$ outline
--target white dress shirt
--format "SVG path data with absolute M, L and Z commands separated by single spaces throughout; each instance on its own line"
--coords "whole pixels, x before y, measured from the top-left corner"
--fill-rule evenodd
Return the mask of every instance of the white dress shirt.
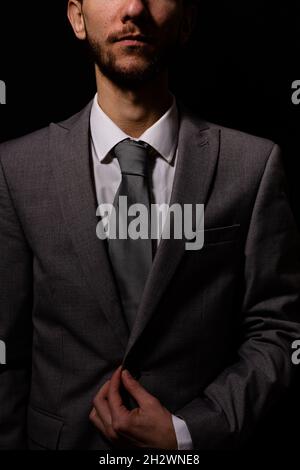
M 91 139 L 91 144 L 95 182 L 98 206 L 102 204 L 113 204 L 114 198 L 122 178 L 121 171 L 118 160 L 114 156 L 112 149 L 121 141 L 128 138 L 134 139 L 121 130 L 104 112 L 99 105 L 96 93 L 91 111 L 90 121 Z M 173 103 L 166 113 L 140 136 L 137 140 L 142 140 L 151 146 L 156 157 L 152 159 L 153 164 L 152 177 L 150 183 L 153 202 L 157 204 L 169 204 L 173 183 L 178 151 L 178 136 L 179 124 L 178 111 L 175 98 L 173 95 Z M 174 426 L 179 450 L 193 449 L 190 433 L 184 420 L 172 414 L 173 425 Z M 166 214 L 162 213 L 162 225 L 165 221 Z

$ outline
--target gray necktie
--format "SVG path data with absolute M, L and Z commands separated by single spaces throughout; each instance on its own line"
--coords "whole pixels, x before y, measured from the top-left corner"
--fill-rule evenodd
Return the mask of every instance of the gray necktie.
M 144 142 L 128 139 L 118 143 L 114 149 L 115 156 L 118 158 L 122 174 L 122 180 L 115 197 L 114 202 L 114 206 L 116 211 L 117 229 L 117 239 L 109 238 L 108 243 L 110 259 L 112 264 L 120 295 L 124 312 L 131 331 L 135 319 L 144 288 L 152 263 L 152 254 L 150 204 L 150 196 L 148 172 L 149 157 L 148 152 L 149 145 Z M 147 218 L 149 230 L 146 234 L 148 238 L 142 239 L 143 238 L 132 239 L 128 234 L 128 227 L 131 222 L 139 216 L 139 211 L 136 216 L 130 217 L 119 205 L 119 196 L 127 196 L 127 210 L 132 205 L 138 203 L 144 205 L 147 212 Z M 118 232 L 121 227 L 118 222 L 120 215 L 121 219 L 120 223 L 127 234 L 127 238 L 121 239 Z M 140 225 L 136 228 L 140 231 Z

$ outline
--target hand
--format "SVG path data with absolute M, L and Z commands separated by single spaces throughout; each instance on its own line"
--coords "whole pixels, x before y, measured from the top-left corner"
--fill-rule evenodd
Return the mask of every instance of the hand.
M 122 371 L 122 365 L 114 373 L 111 378 L 101 388 L 95 397 L 93 401 L 94 406 L 89 416 L 90 419 L 99 430 L 115 445 L 121 447 L 151 447 L 165 449 L 177 449 L 177 441 L 172 419 L 172 414 L 161 404 L 157 398 L 152 395 L 135 380 L 128 371 Z M 124 404 L 120 392 L 120 387 L 121 383 L 137 402 L 138 407 L 132 410 L 128 410 Z

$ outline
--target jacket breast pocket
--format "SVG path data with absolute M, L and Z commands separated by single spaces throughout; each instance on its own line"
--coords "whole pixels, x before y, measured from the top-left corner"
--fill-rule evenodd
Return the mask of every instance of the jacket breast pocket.
M 219 244 L 224 243 L 236 242 L 239 238 L 240 230 L 240 224 L 235 224 L 235 225 L 220 227 L 205 229 L 204 232 L 204 248 L 207 246 Z
M 52 416 L 42 411 L 29 406 L 28 411 L 28 416 L 27 431 L 29 440 L 28 445 L 30 450 L 57 450 L 59 445 L 59 441 L 62 429 L 64 424 L 63 420 L 57 417 Z

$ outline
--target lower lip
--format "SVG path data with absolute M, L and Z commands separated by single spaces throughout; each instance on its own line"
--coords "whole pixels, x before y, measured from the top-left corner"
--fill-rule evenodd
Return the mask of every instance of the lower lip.
M 145 46 L 149 44 L 143 41 L 137 40 L 124 39 L 126 40 L 121 40 L 119 41 L 122 45 L 127 46 L 140 46 L 142 45 Z

